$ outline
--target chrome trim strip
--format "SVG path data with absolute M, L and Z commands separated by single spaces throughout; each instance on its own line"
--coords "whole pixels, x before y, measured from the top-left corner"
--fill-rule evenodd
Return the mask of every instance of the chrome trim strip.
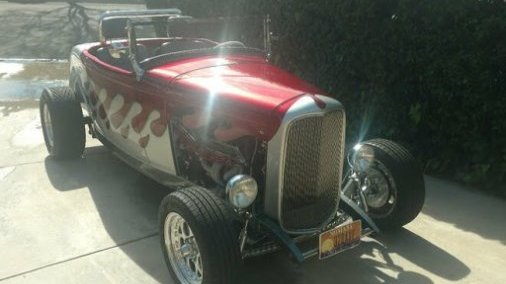
M 281 206 L 283 190 L 284 166 L 286 151 L 287 134 L 290 124 L 299 119 L 309 116 L 321 116 L 328 112 L 339 110 L 345 110 L 341 103 L 334 99 L 329 97 L 319 95 L 315 96 L 326 104 L 325 109 L 320 109 L 311 95 L 307 95 L 300 98 L 289 108 L 284 117 L 279 128 L 274 136 L 268 143 L 266 173 L 266 181 L 264 205 L 264 211 L 269 217 L 273 218 L 279 222 L 280 226 L 286 233 L 299 234 L 313 233 L 319 231 L 320 227 L 306 230 L 290 231 L 283 227 L 282 218 Z M 340 143 L 344 144 L 345 130 L 344 128 Z M 342 177 L 342 160 L 338 175 Z M 341 158 L 344 154 L 344 146 L 342 148 Z M 346 118 L 344 115 L 343 122 L 346 126 Z M 331 215 L 328 222 L 335 216 Z M 336 185 L 338 191 L 341 185 Z M 337 212 L 337 203 L 335 210 Z
M 107 11 L 101 14 L 99 20 L 109 19 L 114 18 L 139 18 L 146 17 L 144 18 L 151 17 L 164 17 L 174 15 L 182 15 L 182 11 L 176 8 L 172 9 L 157 9 L 135 10 L 113 10 Z

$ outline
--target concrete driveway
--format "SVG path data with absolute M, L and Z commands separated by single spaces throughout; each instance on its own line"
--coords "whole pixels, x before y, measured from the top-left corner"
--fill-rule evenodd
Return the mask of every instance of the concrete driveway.
M 9 87 L 0 97 L 0 283 L 173 283 L 163 263 L 157 228 L 157 211 L 159 202 L 169 191 L 137 173 L 110 154 L 103 146 L 88 137 L 84 160 L 59 162 L 48 159 L 41 132 L 37 104 L 33 99 L 38 89 L 31 90 L 32 94 L 17 93 L 16 87 Z M 361 246 L 324 261 L 314 259 L 298 265 L 284 252 L 248 260 L 242 283 L 506 283 L 506 202 L 502 200 L 431 177 L 426 177 L 427 199 L 421 215 L 404 229 L 396 233 L 382 235 L 375 239 L 365 239 Z M 8 84 L 14 75 L 1 75 L 0 84 Z M 17 78 L 35 84 L 36 80 L 28 74 Z M 58 78 L 52 78 L 37 84 L 49 84 Z M 65 70 L 59 76 L 65 79 Z

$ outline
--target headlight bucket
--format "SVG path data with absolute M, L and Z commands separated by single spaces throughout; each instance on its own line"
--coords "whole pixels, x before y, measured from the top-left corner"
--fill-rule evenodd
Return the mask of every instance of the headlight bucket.
M 374 149 L 370 146 L 366 144 L 358 144 L 353 147 L 352 166 L 355 170 L 360 171 L 364 171 L 368 169 L 373 164 L 375 160 L 375 156 Z
M 252 204 L 256 198 L 258 192 L 258 188 L 257 183 L 251 176 L 239 174 L 234 176 L 227 182 L 226 189 L 226 193 L 228 196 L 230 202 L 235 208 L 242 209 L 246 208 Z

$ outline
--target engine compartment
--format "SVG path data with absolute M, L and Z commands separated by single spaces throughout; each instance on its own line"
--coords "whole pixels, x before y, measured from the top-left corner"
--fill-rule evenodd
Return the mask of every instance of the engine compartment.
M 171 121 L 171 128 L 175 159 L 179 175 L 198 185 L 208 188 L 217 189 L 220 195 L 224 195 L 226 182 L 235 175 L 244 174 L 254 177 L 258 181 L 259 189 L 263 188 L 263 182 L 265 174 L 265 162 L 267 143 L 250 134 L 246 130 L 235 127 L 224 118 L 212 118 L 210 122 L 204 123 L 208 118 L 204 114 L 188 109 L 175 116 Z

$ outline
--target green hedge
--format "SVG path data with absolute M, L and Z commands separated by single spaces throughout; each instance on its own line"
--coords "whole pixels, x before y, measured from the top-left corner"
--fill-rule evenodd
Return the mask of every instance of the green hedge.
M 408 146 L 423 163 L 427 173 L 440 174 L 506 195 L 506 5 L 505 1 L 451 0 L 424 1 L 420 0 L 319 0 L 313 1 L 291 0 L 216 0 L 212 1 L 192 0 L 177 0 L 170 3 L 190 15 L 201 16 L 271 14 L 275 34 L 279 37 L 274 46 L 274 62 L 286 68 L 331 93 L 344 103 L 348 114 L 348 143 L 374 137 L 383 137 L 396 140 Z

